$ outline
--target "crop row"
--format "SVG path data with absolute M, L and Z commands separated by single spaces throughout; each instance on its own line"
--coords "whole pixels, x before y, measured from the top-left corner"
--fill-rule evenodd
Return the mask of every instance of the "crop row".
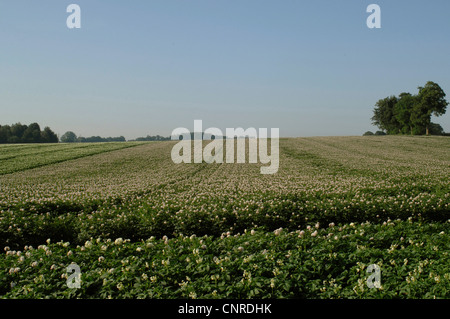
M 125 148 L 136 146 L 141 143 L 114 143 L 79 144 L 72 145 L 70 144 L 48 144 L 8 145 L 0 148 L 0 175 L 13 173 L 65 161 Z
M 8 246 L 18 247 L 27 244 L 40 244 L 48 238 L 73 242 L 79 244 L 92 237 L 112 238 L 121 237 L 136 241 L 150 237 L 175 236 L 179 234 L 194 235 L 207 235 L 218 236 L 225 231 L 240 232 L 244 229 L 260 227 L 270 231 L 280 227 L 294 230 L 314 224 L 328 225 L 329 223 L 376 222 L 387 219 L 406 219 L 410 217 L 419 217 L 426 221 L 446 221 L 449 217 L 449 194 L 439 197 L 433 194 L 422 193 L 415 196 L 402 195 L 394 196 L 374 196 L 367 194 L 358 200 L 353 197 L 343 198 L 329 197 L 299 198 L 287 195 L 280 197 L 262 194 L 248 198 L 240 197 L 218 198 L 208 194 L 180 202 L 176 196 L 169 201 L 165 201 L 154 194 L 143 198 L 125 201 L 119 198 L 103 202 L 86 202 L 82 205 L 62 202 L 45 202 L 1 211 L 0 228 L 0 246 Z
M 379 224 L 368 223 L 339 225 L 331 224 L 322 228 L 310 227 L 290 233 L 281 228 L 271 232 L 254 229 L 235 234 L 223 233 L 221 237 L 180 235 L 173 238 L 150 238 L 136 242 L 120 238 L 109 240 L 91 238 L 78 247 L 63 241 L 55 243 L 48 240 L 46 244 L 33 247 L 27 245 L 19 251 L 6 247 L 0 260 L 0 293 L 7 298 L 280 298 L 446 298 L 450 292 L 449 222 L 423 224 L 411 218 L 407 221 L 389 220 Z M 69 288 L 67 280 L 71 274 L 66 268 L 73 262 L 81 268 L 81 284 L 79 289 Z M 368 265 L 376 264 L 381 271 L 380 287 L 371 289 L 367 284 L 370 275 L 367 271 Z

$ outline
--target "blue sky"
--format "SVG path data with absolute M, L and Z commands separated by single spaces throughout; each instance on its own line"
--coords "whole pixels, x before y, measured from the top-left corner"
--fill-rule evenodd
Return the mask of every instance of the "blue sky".
M 167 136 L 177 127 L 193 128 L 194 119 L 202 119 L 204 127 L 279 128 L 282 136 L 362 135 L 367 130 L 377 130 L 371 124 L 372 111 L 378 99 L 404 92 L 417 93 L 417 88 L 429 81 L 437 82 L 450 96 L 450 0 L 345 1 L 243 0 L 165 0 L 151 1 L 47 0 L 41 1 L 1 0 L 0 8 L 0 124 L 37 122 L 42 126 L 50 126 L 58 135 L 70 130 L 81 136 L 124 136 L 128 139 L 157 134 Z M 71 2 L 81 6 L 81 29 L 68 29 L 66 8 Z M 381 7 L 381 29 L 368 29 L 366 7 L 374 2 Z M 432 119 L 450 132 L 450 114 Z

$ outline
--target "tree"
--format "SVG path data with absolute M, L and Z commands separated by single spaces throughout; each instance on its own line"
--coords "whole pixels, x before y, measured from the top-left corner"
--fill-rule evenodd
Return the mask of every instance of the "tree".
M 418 101 L 418 97 L 414 96 L 409 93 L 401 93 L 397 102 L 394 107 L 394 115 L 396 119 L 399 124 L 400 133 L 406 134 L 410 133 L 413 134 L 413 126 L 411 122 L 411 115 Z
M 429 126 L 429 134 L 432 135 L 445 135 L 445 134 L 444 130 L 440 124 L 435 123 L 431 122 Z
M 10 126 L 8 125 L 0 126 L 0 143 L 57 143 L 58 139 L 57 135 L 47 126 L 42 132 L 38 123 L 33 123 L 28 126 L 27 125 L 23 125 L 19 122 Z
M 430 81 L 423 87 L 418 87 L 419 91 L 418 95 L 413 95 L 409 93 L 401 93 L 399 97 L 391 96 L 380 100 L 376 103 L 372 119 L 372 123 L 388 134 L 430 134 L 431 120 L 431 115 L 439 116 L 445 114 L 448 103 L 445 99 L 446 95 L 440 86 L 436 83 Z
M 105 138 L 98 136 L 91 136 L 91 137 L 84 138 L 86 137 L 78 137 L 76 141 L 76 142 L 83 143 L 91 143 L 104 142 L 102 143 L 109 142 L 124 142 L 126 141 L 125 137 L 122 136 L 118 137 L 109 137 Z
M 445 99 L 446 95 L 442 89 L 438 84 L 431 81 L 428 81 L 424 87 L 419 87 L 418 102 L 412 113 L 411 118 L 413 125 L 425 127 L 426 131 L 426 135 L 429 135 L 429 129 L 431 122 L 431 115 L 440 116 L 445 114 L 447 105 L 449 104 Z
M 374 110 L 374 114 L 372 118 L 372 123 L 389 134 L 395 134 L 399 133 L 400 129 L 400 125 L 394 115 L 394 108 L 397 102 L 398 102 L 398 98 L 394 96 L 391 96 L 384 99 L 380 99 L 376 104 L 376 106 Z
M 164 137 L 159 135 L 153 136 L 148 135 L 145 137 L 140 137 L 136 138 L 136 141 L 162 141 L 171 140 L 171 137 Z M 191 138 L 193 138 L 193 134 L 192 132 Z
M 35 123 L 31 123 L 26 129 L 23 133 L 22 140 L 23 143 L 37 143 L 41 142 L 41 132 L 39 124 Z
M 47 125 L 41 133 L 41 142 L 44 143 L 58 143 L 58 137 Z
M 77 141 L 77 137 L 76 134 L 71 131 L 68 131 L 62 135 L 60 139 L 62 143 L 75 143 Z
M 13 124 L 10 128 L 10 133 L 8 141 L 10 143 L 19 143 L 23 141 L 23 136 L 28 127 L 27 125 L 23 125 L 19 122 L 20 123 Z
M 11 126 L 7 125 L 1 126 L 0 124 L 0 143 L 7 143 L 9 138 L 11 134 L 10 127 Z
M 375 134 L 373 132 L 369 131 L 366 132 L 362 135 L 365 136 L 372 136 Z

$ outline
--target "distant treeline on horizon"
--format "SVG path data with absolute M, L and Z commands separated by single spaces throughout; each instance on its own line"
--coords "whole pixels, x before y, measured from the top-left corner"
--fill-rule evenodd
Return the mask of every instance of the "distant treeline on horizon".
M 110 137 L 104 138 L 99 136 L 83 137 L 77 137 L 76 134 L 71 131 L 67 131 L 62 137 L 61 135 L 60 141 L 64 143 L 84 143 L 107 142 L 125 142 L 127 141 L 124 136 L 116 137 Z M 133 140 L 127 140 L 130 141 L 161 141 L 170 140 L 170 137 L 164 137 L 159 135 L 153 136 L 148 135 L 145 137 L 139 137 Z
M 20 122 L 12 125 L 0 125 L 0 144 L 27 143 L 58 143 L 58 137 L 49 127 L 45 127 L 42 131 L 38 123 L 32 123 L 29 125 L 25 125 L 20 123 Z
M 78 136 L 71 131 L 65 132 L 59 139 L 57 134 L 52 131 L 49 127 L 45 127 L 42 131 L 38 123 L 33 123 L 29 125 L 21 124 L 20 122 L 12 125 L 0 125 L 0 144 L 12 144 L 35 143 L 85 143 L 108 142 L 125 142 L 127 141 L 124 136 L 116 137 L 106 137 L 106 138 L 98 136 L 84 137 Z M 171 138 L 158 135 L 154 136 L 147 135 L 146 137 L 139 137 L 134 140 L 128 140 L 131 141 L 163 141 L 170 140 Z
M 78 136 L 71 131 L 65 133 L 59 138 L 47 125 L 42 131 L 38 123 L 32 123 L 29 125 L 20 124 L 20 122 L 12 125 L 0 125 L 0 144 L 13 144 L 36 143 L 82 143 L 115 142 L 127 142 L 124 136 L 116 137 L 106 137 L 106 138 L 98 136 L 84 137 Z M 158 135 L 154 136 L 147 135 L 146 137 L 139 137 L 128 141 L 163 141 L 178 140 L 182 137 L 166 137 Z M 430 135 L 435 135 L 450 136 L 450 133 L 445 133 L 441 126 L 435 123 L 430 123 L 429 127 Z M 217 138 L 224 138 L 224 136 L 215 136 L 202 132 L 202 139 L 210 140 Z M 363 136 L 372 135 L 390 135 L 382 131 L 378 131 L 374 133 L 368 131 L 363 134 Z M 197 138 L 192 131 L 191 134 L 191 139 L 193 140 Z M 235 139 L 242 137 L 234 137 Z

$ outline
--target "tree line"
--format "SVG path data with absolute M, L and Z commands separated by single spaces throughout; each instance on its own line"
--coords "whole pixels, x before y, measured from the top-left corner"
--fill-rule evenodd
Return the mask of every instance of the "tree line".
M 373 111 L 372 123 L 387 134 L 395 134 L 428 135 L 432 134 L 439 135 L 444 135 L 442 127 L 438 124 L 431 122 L 431 115 L 438 116 L 445 114 L 448 103 L 445 99 L 446 94 L 436 82 L 428 81 L 424 87 L 418 87 L 418 93 L 414 95 L 404 92 L 398 96 L 391 96 L 381 99 L 377 102 Z
M 61 143 L 86 143 L 107 142 L 124 142 L 126 141 L 125 137 L 122 136 L 118 137 L 110 137 L 104 138 L 99 136 L 83 137 L 78 137 L 75 133 L 71 131 L 68 131 L 62 135 L 60 139 Z
M 13 143 L 58 143 L 58 137 L 49 127 L 45 127 L 42 131 L 38 123 L 32 123 L 29 125 L 21 124 L 20 122 L 12 125 L 0 125 L 0 144 Z
M 172 139 L 169 137 L 164 137 L 159 135 L 153 136 L 148 135 L 145 137 L 139 137 L 134 140 L 137 141 L 167 141 Z
M 116 137 L 111 137 L 103 138 L 99 136 L 95 136 L 84 138 L 86 137 L 77 137 L 76 134 L 71 131 L 67 131 L 61 138 L 61 142 L 66 143 L 83 143 L 88 142 L 86 143 L 105 142 L 125 142 L 126 140 L 124 136 Z M 172 139 L 169 137 L 164 137 L 159 135 L 153 136 L 148 135 L 145 137 L 139 137 L 134 140 L 128 140 L 131 141 L 166 141 Z
M 0 125 L 0 144 L 10 144 L 33 143 L 56 143 L 60 142 L 65 143 L 85 143 L 108 142 L 126 142 L 125 136 L 115 137 L 106 137 L 106 138 L 98 136 L 85 137 L 77 136 L 73 131 L 68 131 L 59 138 L 48 126 L 41 130 L 38 123 L 33 123 L 29 125 L 25 125 L 20 123 L 21 122 L 11 125 Z M 134 140 L 129 141 L 164 141 L 171 140 L 171 138 L 158 135 L 154 136 L 147 135 L 146 137 L 139 137 Z

